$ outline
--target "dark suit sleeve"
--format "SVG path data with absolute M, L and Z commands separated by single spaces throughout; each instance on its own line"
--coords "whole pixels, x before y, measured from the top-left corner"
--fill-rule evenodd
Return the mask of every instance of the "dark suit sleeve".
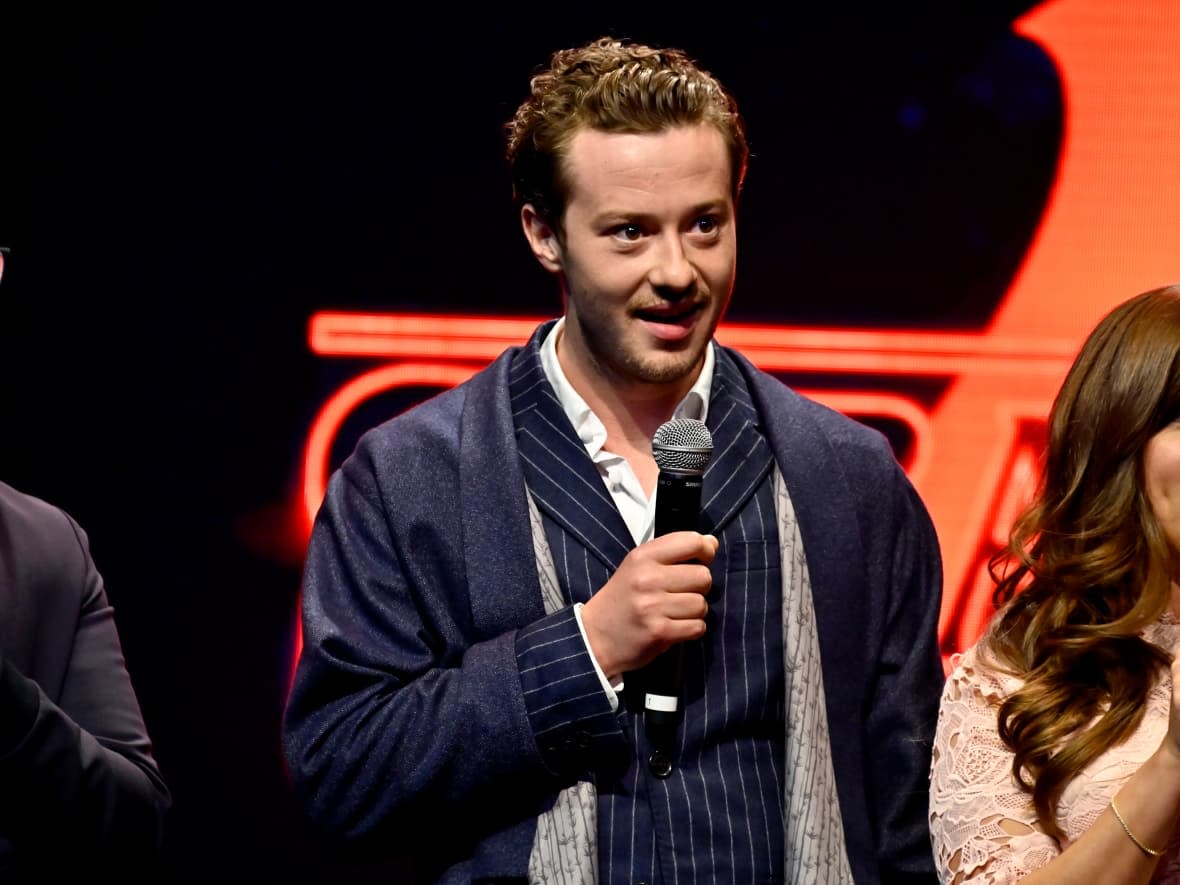
M 8 658 L 0 655 L 0 832 L 22 855 L 41 843 L 70 846 L 66 851 L 92 849 L 92 858 L 121 857 L 138 862 L 156 855 L 161 847 L 163 816 L 171 800 L 160 775 L 123 656 L 112 609 L 80 526 L 62 512 L 48 507 L 35 511 L 49 518 L 13 554 L 33 564 L 21 572 L 28 584 L 37 617 L 26 628 L 35 631 L 30 665 L 52 660 L 44 669 L 54 684 L 41 685 Z M 22 621 L 20 612 L 8 614 Z
M 937 643 L 942 584 L 941 558 L 934 527 L 922 501 L 898 468 L 895 481 L 891 519 L 877 518 L 877 564 L 886 573 L 876 575 L 887 595 L 881 608 L 880 645 L 876 657 L 876 677 L 867 714 L 866 749 L 871 794 L 875 796 L 882 883 L 935 883 L 927 814 L 930 755 L 944 673 Z
M 564 762 L 565 744 L 554 747 L 548 760 L 538 743 L 520 672 L 541 653 L 509 625 L 482 630 L 474 619 L 453 445 L 441 434 L 421 439 L 412 428 L 391 435 L 399 449 L 393 456 L 369 435 L 331 480 L 310 539 L 302 583 L 303 646 L 284 717 L 284 747 L 295 798 L 319 831 L 384 852 L 394 845 L 421 849 L 423 835 L 445 828 L 448 837 L 433 857 L 463 853 L 489 835 L 511 826 L 532 827 L 542 802 L 551 800 L 561 782 L 554 768 Z M 545 618 L 538 589 L 531 594 L 503 584 L 504 558 L 533 560 L 525 514 L 511 510 L 513 495 L 503 489 L 484 504 L 502 540 L 501 560 L 479 563 L 485 604 L 498 605 L 515 596 L 536 597 L 535 609 L 518 622 L 578 638 L 577 628 L 568 610 Z M 584 652 L 585 678 L 597 693 L 597 704 L 609 715 L 608 701 Z

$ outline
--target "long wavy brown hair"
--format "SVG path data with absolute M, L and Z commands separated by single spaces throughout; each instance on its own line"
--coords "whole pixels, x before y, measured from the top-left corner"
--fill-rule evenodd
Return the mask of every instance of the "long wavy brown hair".
M 1030 795 L 1042 827 L 1059 842 L 1063 836 L 1055 810 L 1064 788 L 1080 771 L 1103 752 L 1129 737 L 1140 723 L 1148 692 L 1170 662 L 1169 654 L 1141 638 L 1140 632 L 1164 612 L 1170 601 L 1171 552 L 1145 493 L 1142 454 L 1151 437 L 1180 417 L 1180 285 L 1136 295 L 1107 314 L 1085 341 L 1053 404 L 1039 488 L 1032 504 L 1014 524 L 1007 547 L 991 560 L 998 611 L 985 637 L 985 647 L 1002 667 L 1022 678 L 1023 686 L 1004 700 L 999 711 L 999 735 L 1014 754 L 1013 774 Z

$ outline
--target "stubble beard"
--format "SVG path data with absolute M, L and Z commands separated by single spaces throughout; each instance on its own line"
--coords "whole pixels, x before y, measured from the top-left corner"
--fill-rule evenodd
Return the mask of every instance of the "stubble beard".
M 693 344 L 687 349 L 680 351 L 668 351 L 653 355 L 636 353 L 634 349 L 611 342 L 601 340 L 598 336 L 584 334 L 590 356 L 598 366 L 601 374 L 620 384 L 667 385 L 692 379 L 703 363 L 704 348 L 708 346 L 710 338 L 705 338 L 703 342 Z

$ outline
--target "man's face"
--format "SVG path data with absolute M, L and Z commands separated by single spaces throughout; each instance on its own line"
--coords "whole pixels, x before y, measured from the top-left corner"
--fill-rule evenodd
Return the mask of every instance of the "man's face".
M 585 129 L 572 138 L 564 170 L 570 185 L 561 239 L 526 206 L 522 214 L 526 233 L 542 266 L 561 275 L 567 301 L 565 330 L 557 349 L 563 368 L 574 385 L 610 386 L 622 393 L 684 395 L 693 382 L 703 362 L 705 349 L 728 303 L 733 288 L 736 265 L 736 215 L 732 196 L 730 159 L 720 132 L 703 123 L 652 134 L 608 133 Z

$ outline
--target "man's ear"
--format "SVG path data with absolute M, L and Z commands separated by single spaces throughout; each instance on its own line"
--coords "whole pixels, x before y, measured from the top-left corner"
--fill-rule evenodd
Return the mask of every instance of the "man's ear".
M 521 209 L 521 220 L 523 231 L 533 253 L 542 266 L 550 272 L 557 273 L 562 271 L 562 257 L 560 244 L 555 230 L 535 209 L 531 203 L 525 203 Z

